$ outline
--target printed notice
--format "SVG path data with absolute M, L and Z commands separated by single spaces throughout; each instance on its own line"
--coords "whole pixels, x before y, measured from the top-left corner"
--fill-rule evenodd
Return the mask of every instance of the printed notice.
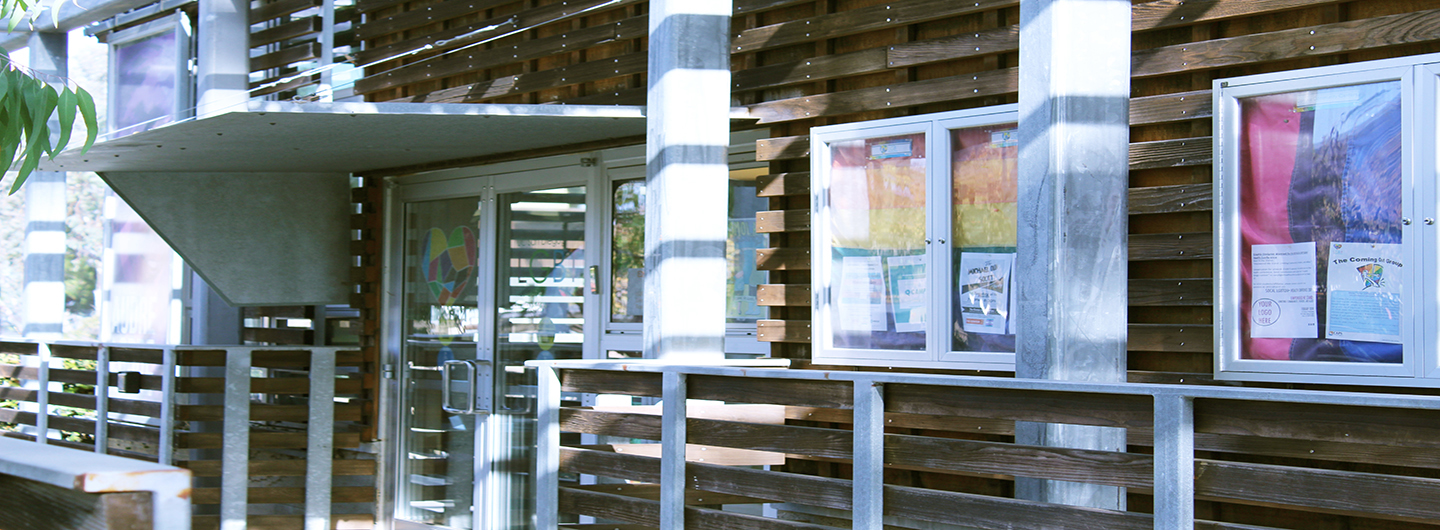
M 886 331 L 886 313 L 884 301 L 885 284 L 882 278 L 881 257 L 847 256 L 841 260 L 841 282 L 838 301 L 839 329 L 843 331 Z
M 1327 317 L 1326 338 L 1347 340 L 1392 343 L 1402 343 L 1400 317 L 1403 298 L 1403 262 L 1400 244 L 1356 243 L 1336 243 L 1331 244 L 1327 275 Z
M 1253 245 L 1251 269 L 1252 283 L 1251 338 L 1317 338 L 1319 334 L 1317 319 L 1316 280 L 1316 242 L 1304 242 L 1288 244 Z
M 890 298 L 893 310 L 897 332 L 919 332 L 924 331 L 926 320 L 926 287 L 927 283 L 924 256 L 899 256 L 887 258 L 886 263 L 889 273 L 891 294 Z
M 960 306 L 963 329 L 967 332 L 998 334 L 1007 333 L 1010 300 L 1010 279 L 1014 258 L 1013 253 L 980 253 L 966 252 L 961 255 L 959 275 Z

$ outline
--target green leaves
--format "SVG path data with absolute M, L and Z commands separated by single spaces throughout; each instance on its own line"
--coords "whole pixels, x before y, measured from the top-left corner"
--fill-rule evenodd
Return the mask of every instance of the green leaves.
M 9 193 L 14 194 L 38 166 L 43 155 L 52 159 L 70 143 L 77 114 L 82 118 L 86 127 L 86 137 L 82 153 L 92 147 L 97 135 L 97 121 L 95 105 L 91 94 L 80 88 L 64 87 L 60 90 L 22 70 L 11 62 L 7 54 L 0 50 L 0 172 L 8 171 L 19 162 L 17 179 L 11 184 Z M 0 21 L 9 16 L 13 24 L 17 12 L 0 9 Z M 58 127 L 58 135 L 52 140 L 52 126 Z M 22 1 L 19 13 L 23 14 L 24 5 Z M 6 1 L 5 5 L 8 9 L 12 2 Z

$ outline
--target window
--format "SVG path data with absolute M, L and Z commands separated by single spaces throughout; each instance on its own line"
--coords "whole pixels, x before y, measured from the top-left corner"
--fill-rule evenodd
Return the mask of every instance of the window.
M 816 362 L 865 365 L 918 366 L 1011 370 L 1015 361 L 1013 267 L 1016 250 L 1016 111 L 1013 105 L 814 128 L 812 132 L 812 185 L 815 215 L 812 221 L 813 291 L 816 297 L 813 338 Z
M 1435 304 L 1437 251 L 1434 222 L 1436 215 L 1436 78 L 1440 71 L 1440 56 L 1433 55 L 1220 80 L 1215 85 L 1217 176 L 1216 195 L 1217 279 L 1216 313 L 1217 373 L 1218 379 L 1440 387 L 1434 320 L 1440 315 Z
M 191 42 L 189 20 L 183 12 L 113 33 L 108 39 L 111 49 L 109 100 L 109 126 L 112 139 L 155 128 L 189 116 L 190 111 L 192 83 L 189 74 Z

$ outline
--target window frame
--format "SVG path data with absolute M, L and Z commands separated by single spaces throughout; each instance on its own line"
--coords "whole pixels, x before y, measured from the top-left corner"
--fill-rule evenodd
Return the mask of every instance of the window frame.
M 1214 227 L 1216 246 L 1214 261 L 1214 375 L 1216 380 L 1419 387 L 1440 387 L 1440 350 L 1437 346 L 1437 330 L 1428 325 L 1440 317 L 1436 283 L 1440 256 L 1433 220 L 1437 218 L 1437 103 L 1440 72 L 1440 54 L 1417 56 L 1215 80 L 1212 95 L 1214 114 Z M 1401 92 L 1400 114 L 1402 219 L 1400 253 L 1409 264 L 1401 277 L 1404 286 L 1400 324 L 1403 353 L 1401 363 L 1388 363 L 1247 359 L 1243 357 L 1242 314 L 1241 153 L 1240 100 L 1244 98 L 1397 81 Z
M 1014 371 L 1015 356 L 1014 352 L 983 352 L 955 351 L 952 347 L 954 265 L 952 233 L 953 148 L 951 134 L 953 130 L 1014 123 L 1018 123 L 1018 105 L 1009 104 L 979 108 L 819 127 L 811 129 L 811 192 L 812 326 L 811 342 L 814 362 L 841 365 L 960 369 L 1008 372 Z M 927 271 L 925 345 L 923 350 L 903 350 L 868 348 L 835 348 L 831 316 L 834 303 L 830 281 L 834 271 L 831 255 L 832 212 L 828 194 L 832 158 L 831 147 L 835 143 L 897 136 L 924 133 L 926 154 L 926 179 L 924 264 Z
M 116 128 L 116 111 L 124 106 L 119 100 L 120 76 L 110 75 L 107 81 L 107 98 L 109 113 L 104 137 L 110 139 L 119 138 L 185 119 L 193 115 L 195 81 L 190 66 L 193 55 L 193 33 L 189 17 L 183 12 L 178 12 L 111 34 L 106 41 L 109 53 L 108 62 L 109 72 L 121 72 L 118 50 L 167 33 L 173 34 L 175 41 L 173 64 L 175 75 L 174 96 L 168 121 L 158 122 L 153 120 Z

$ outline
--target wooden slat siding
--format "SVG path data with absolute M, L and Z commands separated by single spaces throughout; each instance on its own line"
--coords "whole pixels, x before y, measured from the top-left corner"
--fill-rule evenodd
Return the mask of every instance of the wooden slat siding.
M 395 102 L 456 103 L 466 103 L 593 82 L 620 76 L 643 73 L 646 69 L 648 57 L 647 53 L 636 53 L 609 59 L 588 61 L 569 66 L 483 81 L 459 87 L 443 89 L 420 95 L 389 100 Z
M 109 426 L 109 436 L 114 439 L 133 441 L 145 443 L 158 444 L 159 438 L 159 432 L 158 428 L 118 423 L 112 421 Z M 49 428 L 62 431 L 90 434 L 95 434 L 95 421 L 90 419 L 53 415 L 48 416 Z M 35 426 L 37 414 L 32 412 L 23 412 L 12 409 L 0 409 L 0 422 L 4 422 Z
M 1153 526 L 1152 517 L 1147 514 L 1068 506 L 1031 501 L 908 487 L 886 486 L 884 495 L 885 515 L 915 520 L 987 528 L 1075 528 L 1117 530 L 1151 530 Z
M 97 494 L 84 492 L 78 487 L 62 487 L 10 475 L 0 475 L 0 491 L 4 491 L 6 507 L 0 514 L 0 525 L 9 530 L 47 530 L 60 528 L 83 530 L 99 530 L 152 528 L 155 524 L 150 492 L 133 492 Z
M 51 368 L 49 380 L 52 382 L 90 385 L 95 383 L 96 374 L 92 371 Z M 39 368 L 5 364 L 0 364 L 0 377 L 31 380 L 37 380 L 39 376 Z M 162 377 L 154 375 L 141 375 L 140 380 L 140 388 L 146 390 L 161 390 Z M 118 384 L 119 373 L 110 373 L 110 386 Z
M 810 157 L 810 140 L 809 135 L 804 136 L 784 137 L 774 137 L 757 141 L 756 160 L 762 162 L 774 162 L 786 160 L 798 160 Z M 809 177 L 809 171 L 794 172 L 790 174 L 805 173 L 805 193 L 808 193 Z M 798 193 L 784 193 L 776 195 L 794 195 Z M 793 186 L 797 183 L 789 183 Z
M 305 487 L 250 487 L 247 492 L 247 504 L 297 504 L 304 501 Z M 336 486 L 331 489 L 331 501 L 335 503 L 360 503 L 373 502 L 375 498 L 376 488 L 367 486 Z M 214 505 L 220 503 L 221 495 L 220 488 L 193 488 L 192 493 L 192 503 L 202 505 Z
M 322 0 L 283 0 L 275 2 L 263 3 L 249 10 L 249 19 L 252 24 L 278 18 L 308 9 L 322 6 Z
M 287 40 L 321 32 L 321 21 L 319 17 L 303 18 L 251 33 L 248 45 L 253 48 L 281 42 Z
M 1128 206 L 1130 215 L 1209 211 L 1213 209 L 1213 186 L 1207 182 L 1202 184 L 1193 184 L 1130 188 L 1128 195 Z
M 757 340 L 762 342 L 799 343 L 806 343 L 810 342 L 812 335 L 811 320 L 797 320 L 793 319 L 787 320 L 767 319 L 757 321 Z
M 367 63 L 397 54 L 432 46 L 427 54 L 439 53 L 484 39 L 512 32 L 522 28 L 532 28 L 538 25 L 562 22 L 571 18 L 584 9 L 604 4 L 612 0 L 584 0 L 556 3 L 539 6 L 509 15 L 426 33 L 422 36 L 362 51 L 356 55 L 361 63 Z M 471 34 L 477 30 L 509 20 L 513 16 L 515 21 L 513 25 L 507 24 L 489 31 Z M 617 8 L 636 3 L 641 0 L 619 0 L 610 8 Z M 614 32 L 614 25 L 597 26 Z M 531 45 L 528 41 L 524 47 L 527 51 Z
M 602 519 L 631 523 L 658 526 L 660 517 L 660 505 L 658 501 L 640 499 L 619 495 L 582 490 L 561 486 L 559 490 L 559 512 L 564 513 L 593 516 Z
M 690 399 L 714 400 L 730 403 L 752 403 L 848 409 L 853 407 L 853 386 L 850 382 L 807 380 L 787 380 L 699 375 L 691 375 L 688 379 Z
M 378 75 L 366 77 L 356 82 L 355 89 L 358 93 L 372 93 L 409 84 L 427 75 L 434 79 L 508 65 L 595 46 L 645 36 L 648 30 L 648 16 L 638 16 L 614 23 L 589 27 L 549 37 L 538 38 L 526 41 L 523 48 L 499 47 L 483 50 L 473 50 L 460 55 L 426 61 L 415 66 L 388 71 L 382 76 Z M 520 74 L 521 78 L 534 72 Z
M 1209 306 L 1213 304 L 1214 281 L 1209 278 L 1183 278 L 1179 279 L 1132 279 L 1128 281 L 1128 290 L 1129 306 Z
M 614 494 L 649 500 L 660 500 L 660 486 L 656 484 L 616 484 L 610 483 L 576 486 L 571 486 L 572 489 Z M 704 504 L 708 505 L 731 504 L 755 504 L 769 502 L 764 499 L 694 490 L 686 490 L 685 495 L 685 503 L 689 505 Z M 573 528 L 570 526 L 563 526 L 560 528 Z
M 307 469 L 306 460 L 250 460 L 248 469 L 251 476 L 305 476 Z M 338 476 L 375 476 L 377 460 L 362 460 L 340 459 L 332 461 L 332 474 Z M 223 462 L 214 460 L 192 461 L 179 462 L 177 466 L 191 469 L 193 476 L 216 477 L 221 475 Z
M 154 417 L 159 417 L 161 408 L 159 403 L 155 402 L 134 400 L 111 397 L 109 401 L 109 412 Z M 96 402 L 95 396 L 52 391 L 48 395 L 49 405 L 95 410 Z M 38 390 L 16 387 L 0 386 L 0 400 L 11 400 L 35 403 L 38 396 Z
M 1209 232 L 1198 232 L 1194 233 L 1168 234 L 1132 234 L 1128 236 L 1129 261 L 1188 260 L 1213 258 L 1213 234 Z
M 706 529 L 722 528 L 732 530 L 837 530 L 833 527 L 781 518 L 770 518 L 737 512 L 730 512 L 708 508 L 694 507 L 687 507 L 685 511 L 685 519 L 687 528 Z
M 1037 446 L 910 435 L 886 434 L 884 450 L 886 466 L 896 468 L 1033 477 L 1124 487 L 1150 487 L 1153 475 L 1152 457 L 1141 454 Z
M 811 266 L 810 252 L 808 248 L 768 248 L 756 250 L 757 269 L 769 271 L 784 270 L 809 270 Z
M 952 0 L 896 0 L 884 4 L 848 10 L 744 30 L 731 41 L 731 54 L 748 53 L 846 36 L 907 25 L 1016 6 L 1018 0 L 976 0 L 972 2 L 956 2 Z
M 38 347 L 36 344 L 11 342 L 0 342 L 0 354 L 27 355 L 34 355 L 38 354 Z
M 412 0 L 357 0 L 355 3 L 356 9 L 363 14 L 366 14 L 400 6 Z
M 761 284 L 757 290 L 757 305 L 764 306 L 811 306 L 812 287 L 808 284 Z
M 809 194 L 811 176 L 809 171 L 802 171 L 764 175 L 758 178 L 757 196 L 764 197 L 778 197 Z M 806 141 L 808 145 L 808 136 Z M 763 139 L 760 143 L 764 143 Z
M 255 307 L 246 307 L 242 308 L 242 313 L 245 318 L 270 318 L 293 319 L 308 319 L 314 316 L 309 306 L 259 306 Z M 352 201 L 356 198 L 356 192 L 361 190 L 355 189 L 351 189 Z
M 687 482 L 698 490 L 789 502 L 844 510 L 851 507 L 851 488 L 849 480 L 698 463 L 688 463 L 687 468 Z M 659 482 L 659 458 L 619 454 L 586 449 L 562 447 L 560 451 L 560 471 L 564 472 L 623 478 L 636 481 L 654 483 Z
M 1196 496 L 1266 506 L 1293 506 L 1318 509 L 1323 512 L 1432 524 L 1440 517 L 1440 480 L 1435 479 L 1233 462 L 1197 461 L 1195 473 Z
M 1211 90 L 1194 91 L 1132 98 L 1129 111 L 1129 122 L 1131 126 L 1146 125 L 1192 120 L 1210 120 L 1213 116 Z
M 1344 0 L 1160 0 L 1132 5 L 1132 31 L 1139 32 L 1160 28 L 1181 26 L 1294 9 L 1327 5 L 1338 3 Z
M 50 346 L 50 352 L 52 357 L 75 359 L 92 360 L 97 359 L 97 352 L 98 348 L 94 346 L 82 346 L 57 344 Z
M 1431 10 L 1258 34 L 1209 40 L 1137 51 L 1133 55 L 1132 76 L 1138 78 L 1248 64 L 1290 60 L 1301 57 L 1330 55 L 1368 49 L 1427 42 L 1440 39 L 1440 10 Z
M 247 515 L 244 528 L 248 530 L 300 530 L 304 528 L 305 519 L 304 515 Z M 373 528 L 375 523 L 373 515 L 365 514 L 332 514 L 332 528 L 340 529 Z M 218 515 L 197 515 L 192 518 L 192 530 L 220 530 L 220 521 Z
M 734 13 L 739 14 L 749 15 L 764 11 L 802 4 L 812 3 L 815 0 L 734 0 L 733 5 Z
M 249 436 L 249 444 L 252 449 L 303 449 L 307 447 L 307 432 L 270 432 L 250 431 Z M 183 432 L 177 434 L 176 445 L 178 449 L 215 449 L 222 448 L 224 443 L 224 433 L 187 433 Z M 335 448 L 354 448 L 359 447 L 360 442 L 358 433 L 336 433 L 334 439 Z
M 1131 143 L 1129 149 L 1129 162 L 1131 171 L 1138 170 L 1171 167 L 1181 167 L 1207 165 L 1212 161 L 1212 139 L 1208 137 Z
M 518 0 L 441 0 L 387 16 L 375 17 L 356 27 L 356 35 L 363 40 L 372 40 L 380 36 L 428 25 L 463 16 L 483 14 L 485 10 L 507 4 L 515 4 Z M 505 20 L 508 16 L 483 21 L 479 26 L 483 27 Z
M 887 71 L 887 55 L 885 50 L 879 47 L 855 52 L 815 57 L 791 62 L 748 68 L 734 72 L 732 79 L 732 92 L 740 92 L 760 90 L 805 83 L 810 83 L 845 77 Z
M 847 459 L 851 457 L 852 438 L 849 431 L 808 427 L 687 418 L 688 443 L 719 447 L 796 454 L 818 457 Z M 561 427 L 563 431 L 659 441 L 661 432 L 661 418 L 653 415 L 616 413 L 568 408 L 561 411 Z
M 1018 68 L 1003 69 L 913 82 L 900 85 L 884 86 L 790 98 L 759 103 L 749 107 L 751 117 L 757 118 L 763 124 L 863 113 L 875 110 L 878 101 L 881 107 L 906 107 L 1012 94 L 1018 91 Z
M 894 45 L 887 48 L 887 56 L 886 65 L 892 68 L 904 68 L 926 64 L 997 54 L 1019 52 L 1019 25 L 1014 25 L 994 29 L 963 33 L 958 35 Z
M 253 71 L 258 71 L 273 68 L 278 68 L 298 62 L 314 59 L 321 56 L 322 51 L 318 42 L 312 42 L 294 46 L 270 53 L 250 58 L 249 68 Z
M 278 394 L 309 394 L 309 382 L 308 378 L 296 377 L 298 378 L 251 378 L 251 391 L 255 393 Z M 176 390 L 181 393 L 224 393 L 224 378 L 179 378 Z M 362 390 L 360 379 L 346 378 L 337 378 L 334 391 L 338 394 L 356 394 Z
M 1432 448 L 1440 447 L 1440 410 L 1409 410 L 1221 400 L 1196 400 L 1196 432 L 1217 434 L 1232 434 L 1306 440 Z
M 151 364 L 163 364 L 163 351 L 159 349 L 145 349 L 113 347 L 109 349 L 112 362 L 127 362 Z M 85 360 L 97 360 L 97 348 L 93 346 L 84 346 L 57 344 L 51 346 L 52 357 Z
M 302 344 L 311 342 L 313 338 L 313 330 L 305 329 L 263 328 L 243 328 L 242 333 L 242 341 L 259 342 L 282 344 Z
M 1213 326 L 1197 324 L 1193 325 L 1177 324 L 1133 324 L 1129 324 L 1127 349 L 1133 351 L 1182 352 L 1213 352 Z
M 309 405 L 284 405 L 252 404 L 250 416 L 251 421 L 271 421 L 304 422 L 309 419 Z M 224 407 L 220 405 L 178 405 L 176 418 L 183 421 L 222 421 L 224 417 Z M 361 406 L 357 404 L 336 404 L 334 410 L 335 421 L 361 421 Z
M 761 211 L 757 213 L 756 231 L 762 233 L 769 233 L 807 231 L 811 229 L 811 217 L 809 209 L 796 209 L 792 210 Z
M 311 350 L 302 348 L 290 350 L 264 350 L 252 352 L 252 366 L 266 368 L 287 368 L 304 369 L 309 367 L 309 357 Z M 225 366 L 226 352 L 222 350 L 182 350 L 177 353 L 177 364 L 181 366 Z M 340 366 L 359 366 L 365 361 L 359 350 L 339 350 L 336 354 L 336 363 Z
M 1150 426 L 1153 420 L 1152 399 L 1148 396 L 1089 394 L 1070 392 L 1047 392 L 899 384 L 886 384 L 886 411 L 920 414 L 943 415 L 1113 427 L 1127 427 Z
M 663 393 L 662 375 L 658 373 L 630 372 L 612 372 L 577 370 L 561 370 L 559 375 L 561 390 L 568 392 L 607 394 L 623 394 L 644 397 L 661 397 Z

